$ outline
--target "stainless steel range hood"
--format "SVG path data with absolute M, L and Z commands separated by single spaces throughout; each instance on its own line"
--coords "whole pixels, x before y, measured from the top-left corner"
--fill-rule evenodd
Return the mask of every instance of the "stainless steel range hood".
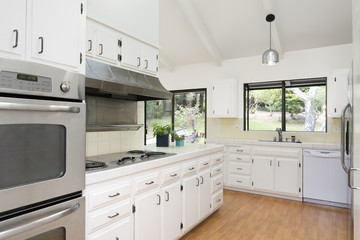
M 91 60 L 87 59 L 86 62 L 86 82 L 85 80 L 87 94 L 96 95 L 100 95 L 138 101 L 148 100 L 171 99 L 173 95 L 163 87 L 158 78 L 127 70 Z

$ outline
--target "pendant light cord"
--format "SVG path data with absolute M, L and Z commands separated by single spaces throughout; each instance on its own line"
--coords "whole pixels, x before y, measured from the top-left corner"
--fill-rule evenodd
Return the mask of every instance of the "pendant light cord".
M 271 48 L 271 21 L 270 23 L 270 50 Z

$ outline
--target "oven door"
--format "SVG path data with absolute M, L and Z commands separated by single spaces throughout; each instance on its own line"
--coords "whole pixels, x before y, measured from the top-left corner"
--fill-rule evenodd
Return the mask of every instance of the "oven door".
M 84 197 L 58 204 L 33 212 L 0 222 L 0 239 L 15 240 L 23 239 L 28 240 L 80 240 L 85 239 L 85 204 Z
M 6 98 L 0 97 L 0 104 L 0 213 L 10 210 L 83 190 L 85 186 L 85 103 L 81 103 L 15 98 Z

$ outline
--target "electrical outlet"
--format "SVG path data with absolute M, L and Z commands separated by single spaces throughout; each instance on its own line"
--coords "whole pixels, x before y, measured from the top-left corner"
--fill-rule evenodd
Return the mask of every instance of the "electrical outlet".
M 239 125 L 235 125 L 235 131 L 239 131 Z
M 335 133 L 339 133 L 339 127 L 338 126 L 334 126 L 333 129 L 334 134 Z

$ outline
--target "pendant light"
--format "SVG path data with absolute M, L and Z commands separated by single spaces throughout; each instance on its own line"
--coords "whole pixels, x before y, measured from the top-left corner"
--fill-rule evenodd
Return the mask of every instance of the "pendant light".
M 262 63 L 268 65 L 274 65 L 278 63 L 279 61 L 279 55 L 277 51 L 273 49 L 271 49 L 271 21 L 272 23 L 275 19 L 275 16 L 272 14 L 270 14 L 266 16 L 266 21 L 270 23 L 270 49 L 266 50 L 263 54 L 262 59 Z

